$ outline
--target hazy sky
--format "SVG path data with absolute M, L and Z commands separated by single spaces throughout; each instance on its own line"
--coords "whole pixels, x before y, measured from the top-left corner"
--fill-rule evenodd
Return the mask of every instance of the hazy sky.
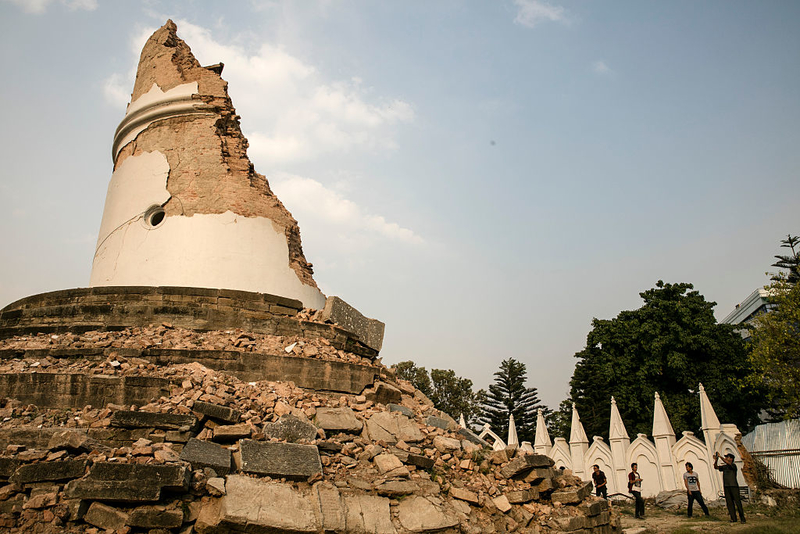
M 764 282 L 781 237 L 800 233 L 800 3 L 793 1 L 467 1 L 206 1 L 1 0 L 0 9 L 3 114 L 0 123 L 0 306 L 33 293 L 86 286 L 112 164 L 110 142 L 130 96 L 138 55 L 147 36 L 171 17 L 202 65 L 225 62 L 224 76 L 251 146 L 249 156 L 299 222 L 305 251 L 322 290 L 387 323 L 383 362 L 411 359 L 428 368 L 450 368 L 485 388 L 502 360 L 512 356 L 528 365 L 530 383 L 553 409 L 566 396 L 576 351 L 582 350 L 593 317 L 608 318 L 641 305 L 639 294 L 658 281 L 690 282 L 716 306 L 718 320 Z

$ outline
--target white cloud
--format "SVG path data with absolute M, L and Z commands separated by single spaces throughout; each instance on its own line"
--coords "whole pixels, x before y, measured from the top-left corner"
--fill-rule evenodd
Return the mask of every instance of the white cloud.
M 127 78 L 115 73 L 108 77 L 103 83 L 103 94 L 106 101 L 110 104 L 122 110 L 124 110 L 130 99 L 132 86 Z
M 25 12 L 33 14 L 44 14 L 47 10 L 49 6 L 55 0 L 4 0 L 7 2 L 15 4 Z M 59 3 L 67 7 L 71 10 L 78 10 L 78 9 L 90 11 L 97 9 L 98 5 L 97 0 L 59 0 Z
M 563 7 L 550 4 L 540 0 L 514 0 L 514 4 L 518 7 L 518 11 L 514 21 L 517 24 L 531 28 L 544 21 L 549 21 L 566 23 L 568 21 L 566 11 Z
M 597 60 L 592 63 L 592 71 L 598 74 L 608 74 L 612 72 L 612 71 L 603 60 Z
M 223 77 L 230 82 L 230 90 L 234 104 L 243 117 L 243 128 L 250 142 L 249 154 L 261 167 L 312 159 L 320 155 L 359 149 L 376 150 L 390 150 L 396 147 L 394 132 L 396 125 L 412 121 L 414 117 L 413 107 L 403 99 L 373 97 L 370 88 L 365 88 L 361 79 L 356 77 L 346 80 L 327 80 L 318 69 L 277 46 L 264 41 L 252 54 L 234 44 L 224 44 L 214 40 L 208 30 L 185 21 L 178 21 L 179 35 L 190 44 L 195 55 L 202 64 L 225 63 Z
M 348 199 L 338 192 L 313 179 L 285 173 L 277 173 L 269 177 L 271 188 L 298 220 L 302 221 L 302 229 L 304 237 L 310 233 L 318 233 L 327 236 L 341 235 L 346 236 L 348 241 L 369 241 L 377 237 L 412 244 L 422 244 L 424 240 L 412 230 L 386 220 L 383 216 L 367 213 L 355 203 Z

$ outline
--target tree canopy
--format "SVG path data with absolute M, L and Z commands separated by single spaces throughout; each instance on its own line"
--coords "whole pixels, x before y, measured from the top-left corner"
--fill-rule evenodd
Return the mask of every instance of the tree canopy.
M 787 273 L 779 273 L 772 276 L 772 280 L 777 282 L 784 281 L 791 285 L 794 285 L 800 282 L 800 237 L 789 234 L 786 239 L 781 241 L 781 247 L 790 249 L 791 255 L 774 255 L 777 260 L 772 266 L 786 269 Z
M 483 412 L 481 418 L 481 422 L 489 424 L 492 430 L 502 438 L 506 438 L 508 431 L 509 415 L 513 413 L 519 441 L 534 441 L 536 419 L 538 408 L 547 409 L 540 402 L 536 388 L 526 386 L 527 376 L 526 365 L 510 357 L 501 363 L 500 369 L 494 373 L 494 383 L 489 386 L 489 390 L 483 403 Z
M 751 351 L 750 356 L 754 371 L 750 382 L 765 387 L 771 415 L 791 418 L 800 416 L 800 282 L 800 238 L 790 235 L 786 239 L 781 241 L 781 246 L 791 250 L 791 255 L 775 255 L 778 261 L 772 265 L 787 270 L 772 276 L 773 283 L 767 287 L 770 311 L 757 316 L 749 326 Z
M 744 383 L 744 378 L 751 373 L 751 366 L 743 340 L 731 325 L 717 323 L 713 314 L 714 302 L 709 302 L 688 283 L 666 283 L 659 281 L 655 287 L 640 294 L 645 304 L 639 309 L 621 312 L 612 320 L 594 319 L 587 340 L 586 348 L 574 355 L 578 360 L 571 382 L 570 398 L 576 403 L 587 434 L 607 437 L 610 413 L 610 397 L 614 396 L 629 434 L 652 433 L 654 394 L 658 391 L 676 431 L 700 429 L 700 411 L 697 393 L 698 383 L 702 382 L 721 421 L 735 423 L 744 431 L 755 425 L 761 404 L 760 392 Z
M 483 390 L 473 392 L 473 381 L 457 376 L 453 370 L 432 369 L 430 373 L 423 367 L 419 367 L 412 361 L 403 361 L 394 366 L 396 377 L 409 381 L 432 401 L 435 407 L 456 419 L 463 413 L 468 426 L 477 422 L 483 397 L 485 393 Z

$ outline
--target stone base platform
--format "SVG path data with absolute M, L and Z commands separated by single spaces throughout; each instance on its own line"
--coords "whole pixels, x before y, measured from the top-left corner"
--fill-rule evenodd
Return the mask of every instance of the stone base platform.
M 382 322 L 360 317 L 366 326 L 363 332 L 358 332 L 358 323 L 353 323 L 346 329 L 336 325 L 299 319 L 298 314 L 304 309 L 300 301 L 273 295 L 234 290 L 181 287 L 110 286 L 62 290 L 30 296 L 12 303 L 0 310 L 0 339 L 39 333 L 77 333 L 94 330 L 107 331 L 165 323 L 178 327 L 201 331 L 240 329 L 256 333 L 283 336 L 298 336 L 309 339 L 325 338 L 338 349 L 364 357 L 375 358 L 378 354 L 383 333 Z M 375 324 L 380 325 L 379 334 L 375 333 Z

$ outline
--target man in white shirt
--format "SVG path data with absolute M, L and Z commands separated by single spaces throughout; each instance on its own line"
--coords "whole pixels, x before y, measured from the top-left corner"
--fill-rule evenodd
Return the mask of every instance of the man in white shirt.
M 694 472 L 692 463 L 686 461 L 685 466 L 686 471 L 683 475 L 684 484 L 687 490 L 688 502 L 688 517 L 692 517 L 693 503 L 696 499 L 702 509 L 705 515 L 709 517 L 709 512 L 701 493 L 699 479 L 698 475 Z

